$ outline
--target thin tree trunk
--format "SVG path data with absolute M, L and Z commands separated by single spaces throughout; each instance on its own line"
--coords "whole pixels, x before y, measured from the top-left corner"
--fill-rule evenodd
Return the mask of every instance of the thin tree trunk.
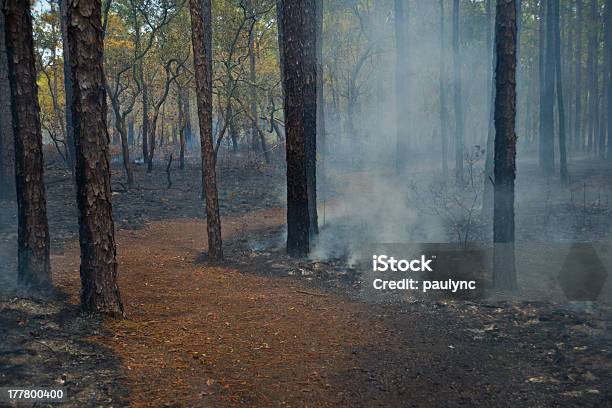
M 607 156 L 608 160 L 612 160 L 612 0 L 606 0 L 605 7 L 605 15 L 606 33 L 605 37 L 606 61 L 606 69 L 604 72 L 604 78 L 607 78 Z
M 324 194 L 322 199 L 325 199 L 327 182 L 326 177 L 326 167 L 325 167 L 327 156 L 326 144 L 325 111 L 324 76 L 323 53 L 323 0 L 316 0 L 316 47 L 317 91 L 317 128 L 316 133 L 319 156 L 318 170 L 320 190 Z
M 123 308 L 117 282 L 116 244 L 115 243 L 106 116 L 107 112 L 103 68 L 103 32 L 101 24 L 101 0 L 70 0 L 68 7 L 68 39 L 73 89 L 72 109 L 75 141 L 76 163 L 77 199 L 79 211 L 79 229 L 81 256 L 81 308 L 88 313 L 102 313 L 117 317 L 123 317 Z
M 461 80 L 461 59 L 459 45 L 459 0 L 453 0 L 453 16 L 452 21 L 453 25 L 452 29 L 453 33 L 452 37 L 453 45 L 453 71 L 454 93 L 454 107 L 456 128 L 455 129 L 455 172 L 457 183 L 463 183 L 464 139 L 464 120 L 462 91 Z
M 575 71 L 575 104 L 573 145 L 576 150 L 582 147 L 582 105 L 583 92 L 582 81 L 582 63 L 583 43 L 582 38 L 583 16 L 583 0 L 576 0 L 577 19 L 576 24 L 576 51 L 575 58 L 576 62 Z
M 591 152 L 594 150 L 595 132 L 595 113 L 597 101 L 597 74 L 596 70 L 597 58 L 597 32 L 595 27 L 597 19 L 597 0 L 591 0 L 590 6 L 589 31 L 587 57 L 587 79 L 588 83 L 587 90 L 588 93 L 585 120 L 584 124 L 586 137 L 587 150 Z
M 495 85 L 493 75 L 487 75 L 487 82 L 489 85 L 488 97 L 487 124 L 487 136 L 484 179 L 482 214 L 488 217 L 493 215 L 494 187 L 494 151 L 495 137 L 494 114 Z M 496 65 L 496 56 L 494 52 L 494 40 L 492 30 L 494 23 L 492 0 L 487 0 L 486 6 L 487 16 L 487 37 L 489 61 L 491 65 L 490 73 L 494 70 Z
M 407 73 L 408 66 L 407 55 L 407 42 L 405 22 L 406 22 L 406 17 L 404 8 L 407 3 L 403 0 L 394 0 L 395 24 L 395 64 L 396 86 L 395 85 L 396 101 L 395 105 L 396 111 L 396 172 L 399 173 L 405 169 L 407 159 L 408 127 L 406 115 L 407 105 L 407 80 L 408 82 Z M 349 96 L 349 104 L 352 102 Z M 349 118 L 351 122 L 353 118 Z
M 539 79 L 539 101 L 538 144 L 538 161 L 540 169 L 544 170 L 546 161 L 545 150 L 545 110 L 544 106 L 546 103 L 546 78 L 545 64 L 546 42 L 546 0 L 541 0 L 539 6 L 539 24 L 538 28 L 539 48 L 538 57 Z
M 558 123 L 559 140 L 560 162 L 560 179 L 562 183 L 567 183 L 568 179 L 567 159 L 566 138 L 566 126 L 565 109 L 563 95 L 563 80 L 561 58 L 560 10 L 558 2 L 551 2 L 553 7 L 554 41 L 554 49 L 556 84 Z
M 554 111 L 555 71 L 553 41 L 553 29 L 554 25 L 552 13 L 552 1 L 546 1 L 546 42 L 544 62 L 544 100 L 542 101 L 543 117 L 543 132 L 542 136 L 543 140 L 542 152 L 543 156 L 543 170 L 545 174 L 550 175 L 554 173 L 555 165 L 554 142 Z
M 0 32 L 0 199 L 14 199 L 16 194 L 15 185 L 14 160 L 15 160 L 14 147 L 13 120 L 11 112 L 11 93 L 5 36 L 5 30 L 1 27 Z M 3 9 L 5 0 L 0 0 L 0 26 L 5 28 Z
M 72 89 L 73 85 L 70 73 L 70 60 L 68 52 L 63 52 L 63 59 L 64 86 L 65 102 L 65 113 L 66 135 L 66 145 L 68 166 L 74 178 L 75 175 L 75 156 L 74 131 L 72 121 L 72 115 L 70 103 L 72 99 Z M 63 50 L 68 50 L 67 35 L 67 0 L 59 0 L 61 32 Z
M 442 155 L 442 173 L 445 180 L 448 176 L 448 134 L 447 130 L 448 124 L 448 115 L 446 103 L 447 96 L 446 93 L 447 74 L 445 60 L 446 62 L 445 27 L 445 23 L 444 0 L 439 0 L 440 24 L 440 44 L 439 67 L 440 72 L 439 79 L 439 101 L 440 131 Z
M 32 26 L 32 20 L 29 3 L 21 0 L 6 0 L 4 6 L 4 25 L 11 93 L 15 159 L 16 187 L 18 210 L 18 280 L 21 285 L 38 289 L 43 289 L 51 284 L 51 274 L 49 250 L 50 242 L 47 218 L 41 126 L 40 122 Z
M 249 89 L 250 103 L 250 109 L 252 117 L 257 120 L 258 116 L 257 112 L 256 71 L 256 61 L 254 41 L 254 32 L 256 20 L 254 16 L 255 12 L 252 0 L 248 0 L 248 11 L 251 15 L 253 19 L 249 32 L 248 41 L 249 71 L 249 75 L 250 85 Z M 258 133 L 256 128 L 256 124 L 253 122 L 250 127 L 251 147 L 254 152 L 261 146 L 258 142 L 257 137 Z M 265 149 L 263 145 L 261 145 L 263 151 Z
M 496 85 L 495 110 L 495 170 L 494 219 L 494 283 L 497 288 L 507 290 L 514 290 L 517 286 L 514 246 L 515 237 L 514 212 L 514 193 L 516 169 L 516 136 L 515 132 L 516 114 L 516 54 L 517 36 L 516 13 L 516 0 L 497 0 L 495 24 L 496 52 L 497 57 L 495 77 Z
M 204 188 L 207 217 L 208 247 L 208 258 L 213 261 L 223 260 L 223 254 L 216 174 L 215 152 L 213 147 L 212 124 L 212 35 L 211 0 L 189 0 L 192 28 L 192 43 L 194 55 L 194 66 L 196 82 L 196 91 L 200 129 L 202 169 L 202 183 Z

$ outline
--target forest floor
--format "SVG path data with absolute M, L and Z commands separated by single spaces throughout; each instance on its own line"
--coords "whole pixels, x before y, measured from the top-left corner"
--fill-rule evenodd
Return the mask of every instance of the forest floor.
M 189 167 L 183 175 L 174 170 L 173 188 L 166 190 L 166 176 L 161 169 L 148 176 L 138 167 L 136 187 L 128 192 L 115 183 L 114 203 L 121 288 L 127 319 L 119 321 L 81 316 L 78 311 L 79 261 L 75 209 L 69 175 L 55 167 L 47 171 L 53 271 L 58 294 L 39 300 L 10 287 L 15 256 L 14 210 L 0 212 L 0 253 L 2 260 L 0 307 L 0 386 L 62 386 L 68 388 L 68 406 L 285 406 L 334 407 L 338 406 L 457 407 L 461 406 L 532 407 L 607 407 L 612 397 L 612 308 L 602 301 L 582 310 L 561 303 L 514 301 L 444 301 L 368 302 L 357 295 L 361 283 L 340 260 L 318 261 L 289 259 L 282 251 L 284 216 L 281 172 L 258 165 L 223 167 L 219 173 L 226 261 L 215 265 L 204 261 L 206 226 L 198 196 L 196 169 Z

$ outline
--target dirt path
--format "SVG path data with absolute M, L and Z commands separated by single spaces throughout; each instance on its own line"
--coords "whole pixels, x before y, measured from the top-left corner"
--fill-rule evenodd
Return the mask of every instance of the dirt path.
M 344 373 L 362 368 L 351 350 L 394 341 L 390 328 L 379 321 L 367 318 L 365 306 L 311 291 L 287 280 L 246 275 L 222 265 L 212 267 L 195 262 L 205 241 L 205 223 L 196 219 L 152 223 L 144 230 L 119 232 L 120 284 L 129 320 L 107 323 L 112 337 L 99 337 L 99 341 L 113 349 L 122 358 L 130 379 L 131 403 L 135 406 L 217 406 L 237 403 L 255 406 L 277 405 L 298 406 L 337 406 L 346 403 L 346 391 L 353 385 L 335 383 Z M 254 228 L 271 227 L 284 222 L 281 210 L 252 212 L 242 217 L 224 219 L 225 240 Z M 70 247 L 55 268 L 76 267 L 75 263 L 61 265 L 62 261 L 75 259 L 75 248 Z M 78 281 L 68 280 L 59 284 L 78 294 Z

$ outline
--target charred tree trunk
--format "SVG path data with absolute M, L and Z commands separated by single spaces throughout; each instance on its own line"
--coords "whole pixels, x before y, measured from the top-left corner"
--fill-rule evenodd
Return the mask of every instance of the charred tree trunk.
M 4 25 L 12 106 L 12 121 L 14 138 L 16 187 L 18 210 L 18 280 L 21 285 L 38 289 L 42 289 L 51 285 L 51 274 L 49 250 L 50 243 L 47 218 L 41 126 L 40 122 L 32 26 L 32 19 L 30 11 L 30 3 L 20 0 L 5 0 L 4 5 Z
M 117 266 L 111 196 L 110 170 L 106 116 L 107 112 L 103 68 L 103 31 L 101 25 L 101 0 L 70 0 L 68 7 L 68 40 L 73 86 L 73 98 L 71 102 L 74 128 L 76 157 L 77 202 L 79 210 L 79 231 L 81 255 L 81 306 L 86 313 L 102 313 L 117 317 L 123 317 L 123 308 L 117 282 Z
M 453 0 L 452 36 L 453 44 L 453 73 L 454 93 L 455 131 L 455 174 L 457 183 L 463 183 L 464 138 L 464 120 L 462 91 L 461 80 L 461 59 L 459 45 L 459 0 Z
M 202 169 L 202 180 L 205 196 L 207 219 L 208 245 L 208 258 L 213 261 L 222 260 L 223 254 L 216 175 L 215 151 L 213 146 L 212 125 L 212 41 L 211 0 L 189 0 L 192 28 L 192 43 L 194 55 L 194 66 L 196 82 L 196 91 L 200 129 Z
M 72 99 L 72 78 L 70 74 L 70 57 L 68 53 L 64 51 L 63 56 L 64 90 L 65 92 L 65 112 L 66 134 L 66 140 L 67 162 L 74 178 L 75 174 L 75 153 L 74 132 L 72 120 L 72 115 L 70 103 Z M 59 0 L 62 45 L 64 50 L 68 50 L 67 33 L 68 28 L 67 15 L 67 4 L 68 0 Z
M 129 146 L 133 146 L 134 144 L 134 119 L 130 114 L 130 116 L 128 119 L 128 144 Z
M 312 41 L 306 37 L 312 33 L 307 24 L 314 21 L 315 8 L 313 1 L 288 0 L 283 2 L 283 41 L 285 92 L 286 150 L 287 170 L 287 221 L 288 225 L 287 252 L 293 256 L 305 256 L 309 253 L 311 229 L 310 211 L 311 205 L 309 201 L 312 195 L 309 190 L 312 182 L 309 178 L 310 165 L 309 160 L 309 140 L 311 132 L 316 132 L 316 67 L 308 62 L 311 46 L 307 43 Z M 308 98 L 315 98 L 315 102 L 309 101 Z M 308 90 L 314 86 L 315 91 Z
M 398 174 L 405 169 L 407 157 L 408 127 L 406 115 L 406 111 L 408 95 L 407 86 L 408 79 L 407 72 L 408 67 L 407 54 L 407 44 L 406 29 L 405 25 L 406 17 L 404 8 L 407 3 L 403 0 L 394 0 L 395 26 L 395 68 L 396 82 L 395 86 L 396 100 L 396 164 L 396 171 Z
M 556 82 L 557 108 L 558 119 L 560 171 L 560 179 L 562 183 L 567 183 L 568 179 L 567 159 L 566 138 L 566 126 L 565 109 L 563 95 L 563 80 L 561 58 L 561 45 L 560 22 L 560 11 L 558 2 L 551 2 L 553 7 L 554 41 L 555 74 Z
M 4 26 L 5 27 L 3 10 L 5 0 L 0 0 L 0 104 L 0 199 L 14 199 L 15 197 L 14 149 L 14 139 L 12 118 L 11 111 L 11 94 Z
M 306 142 L 307 173 L 308 189 L 309 223 L 310 221 L 309 231 L 311 239 L 318 233 L 317 193 L 317 181 L 316 177 L 317 159 L 317 134 L 318 124 L 317 120 L 318 106 L 318 78 L 317 74 L 318 70 L 317 48 L 319 39 L 317 35 L 317 9 L 316 0 L 302 0 L 302 6 L 304 9 L 304 37 L 303 41 L 304 53 L 304 67 L 305 73 L 304 96 L 305 114 L 304 119 Z
M 514 192 L 516 169 L 516 136 L 515 132 L 516 100 L 516 47 L 517 43 L 516 0 L 497 0 L 495 24 L 496 62 L 495 81 L 496 85 L 495 108 L 495 165 L 494 218 L 494 283 L 497 288 L 507 290 L 514 290 L 517 286 L 516 271 L 514 255 L 515 228 L 514 221 Z

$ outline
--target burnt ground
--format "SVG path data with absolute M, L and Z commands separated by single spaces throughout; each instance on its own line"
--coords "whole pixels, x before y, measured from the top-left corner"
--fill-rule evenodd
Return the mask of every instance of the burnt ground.
M 454 407 L 459 406 L 610 407 L 612 362 L 612 309 L 603 301 L 582 309 L 563 303 L 512 300 L 465 302 L 416 300 L 371 302 L 359 295 L 364 284 L 343 258 L 326 261 L 293 260 L 282 254 L 284 214 L 282 207 L 282 171 L 254 164 L 238 165 L 227 164 L 220 170 L 220 195 L 227 262 L 213 265 L 201 261 L 205 246 L 205 222 L 199 198 L 197 167 L 191 166 L 183 173 L 172 170 L 173 188 L 167 189 L 165 172 L 160 168 L 150 176 L 138 167 L 136 188 L 126 191 L 116 176 L 114 200 L 121 288 L 128 319 L 119 321 L 81 316 L 78 311 L 78 246 L 76 240 L 76 214 L 69 175 L 56 165 L 47 170 L 50 227 L 52 235 L 54 279 L 59 293 L 40 299 L 10 287 L 14 265 L 14 210 L 0 212 L 0 251 L 4 270 L 0 306 L 0 385 L 67 386 L 69 400 L 64 406 L 383 406 Z M 576 219 L 566 228 L 584 233 L 609 216 L 600 194 L 566 210 Z M 543 211 L 560 217 L 564 210 L 552 201 Z

